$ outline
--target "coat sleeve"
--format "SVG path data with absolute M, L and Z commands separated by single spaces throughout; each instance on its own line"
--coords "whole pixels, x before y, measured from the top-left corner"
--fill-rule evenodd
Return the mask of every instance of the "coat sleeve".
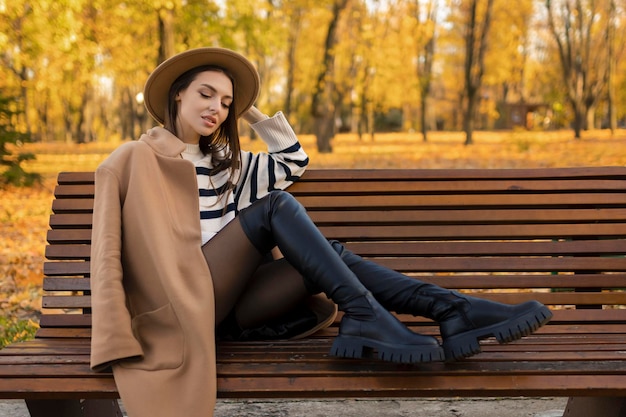
M 91 353 L 91 368 L 97 371 L 104 370 L 115 361 L 126 358 L 143 356 L 141 345 L 133 335 L 131 324 L 131 316 L 127 307 L 123 283 L 122 250 L 122 199 L 119 182 L 116 175 L 108 169 L 101 166 L 96 171 L 91 256 L 92 326 Z
M 273 190 L 283 190 L 299 179 L 304 172 L 309 162 L 308 156 L 302 147 L 295 133 L 282 112 L 278 112 L 275 116 L 257 122 L 251 125 L 267 145 L 268 151 L 254 154 L 249 152 L 241 151 L 241 172 L 236 189 L 236 198 L 238 209 L 243 209 Z

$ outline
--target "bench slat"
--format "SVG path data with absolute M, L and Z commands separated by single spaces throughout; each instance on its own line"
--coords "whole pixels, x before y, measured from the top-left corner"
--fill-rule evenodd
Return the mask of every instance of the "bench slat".
M 433 283 L 446 288 L 457 289 L 545 289 L 549 284 L 552 289 L 563 288 L 567 289 L 578 288 L 605 288 L 609 289 L 622 287 L 626 281 L 626 274 L 606 274 L 602 275 L 586 274 L 567 274 L 553 275 L 540 274 L 526 275 L 512 274 L 492 276 L 467 274 L 459 275 L 434 275 L 420 275 L 419 279 L 423 281 Z M 88 291 L 90 287 L 89 278 L 47 277 L 44 281 L 43 289 L 50 292 L 55 291 Z
M 390 225 L 407 223 L 412 224 L 426 224 L 434 223 L 439 225 L 448 223 L 453 224 L 514 224 L 575 223 L 622 222 L 626 216 L 626 210 L 613 208 L 596 208 L 592 207 L 585 209 L 559 210 L 553 209 L 522 209 L 480 210 L 423 210 L 417 209 L 409 211 L 403 210 L 388 210 L 382 211 L 365 210 L 309 211 L 310 218 L 319 226 L 341 224 L 377 225 Z M 50 216 L 50 225 L 53 229 L 70 228 L 91 228 L 92 217 L 91 213 L 68 213 L 63 212 Z
M 346 244 L 347 248 L 364 256 L 436 256 L 459 255 L 473 256 L 486 255 L 490 256 L 507 255 L 543 255 L 560 256 L 593 255 L 599 253 L 606 255 L 624 255 L 626 251 L 626 239 L 618 240 L 577 240 L 528 241 L 510 242 L 506 241 L 482 242 L 436 242 L 350 242 Z M 90 256 L 91 245 L 87 244 L 58 244 L 46 246 L 46 259 L 55 260 L 88 260 Z
M 405 257 L 403 258 L 387 259 L 381 258 L 375 260 L 380 264 L 402 272 L 479 272 L 483 271 L 502 272 L 512 271 L 517 272 L 523 271 L 532 272 L 551 272 L 594 271 L 626 271 L 626 258 L 566 257 L 535 257 L 531 264 L 527 259 L 516 257 L 467 257 L 463 258 L 441 257 L 429 257 L 413 258 Z M 47 276 L 88 275 L 90 262 L 70 262 L 57 261 L 44 263 L 44 272 Z

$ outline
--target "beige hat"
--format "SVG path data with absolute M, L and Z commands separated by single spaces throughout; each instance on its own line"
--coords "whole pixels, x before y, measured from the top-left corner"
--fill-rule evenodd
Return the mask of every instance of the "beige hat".
M 310 296 L 306 299 L 305 304 L 317 318 L 317 323 L 307 330 L 305 330 L 298 334 L 290 337 L 290 340 L 296 340 L 308 337 L 309 336 L 332 325 L 338 313 L 338 308 L 336 304 L 322 293 Z
M 206 47 L 189 50 L 174 56 L 161 63 L 149 76 L 144 88 L 144 100 L 146 108 L 157 121 L 163 124 L 165 116 L 168 96 L 170 87 L 177 78 L 189 70 L 199 66 L 208 65 L 214 65 L 225 69 L 234 77 L 235 81 L 234 99 L 237 111 L 237 117 L 243 115 L 254 103 L 258 95 L 260 83 L 260 79 L 257 71 L 250 61 L 240 54 L 228 49 L 213 47 Z

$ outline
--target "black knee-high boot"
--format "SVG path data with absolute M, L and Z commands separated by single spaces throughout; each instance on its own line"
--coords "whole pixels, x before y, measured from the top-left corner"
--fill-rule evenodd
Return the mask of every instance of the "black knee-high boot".
M 332 246 L 346 264 L 366 287 L 386 309 L 400 313 L 404 313 L 428 317 L 439 323 L 446 360 L 457 360 L 480 352 L 479 340 L 494 336 L 501 343 L 513 341 L 531 333 L 550 320 L 552 314 L 548 308 L 535 300 L 515 305 L 509 305 L 469 296 L 445 289 L 430 283 L 425 283 L 364 259 L 346 249 L 338 241 L 331 241 Z
M 380 359 L 397 362 L 422 362 L 444 360 L 443 351 L 436 338 L 413 333 L 380 305 L 342 260 L 306 214 L 305 210 L 290 194 L 276 190 L 240 212 L 239 217 L 243 229 L 253 245 L 262 253 L 269 251 L 273 246 L 278 246 L 285 257 L 303 276 L 308 287 L 317 292 L 322 291 L 334 301 L 345 314 L 340 324 L 339 335 L 335 338 L 331 352 L 335 356 L 360 358 L 365 350 L 375 349 Z

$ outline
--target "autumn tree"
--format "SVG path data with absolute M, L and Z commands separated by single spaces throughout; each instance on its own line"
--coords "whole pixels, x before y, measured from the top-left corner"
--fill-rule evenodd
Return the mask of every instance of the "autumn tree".
M 22 104 L 23 111 L 17 114 L 13 121 L 18 124 L 18 129 L 22 129 L 30 136 L 31 128 L 28 117 L 31 111 L 31 107 L 28 93 L 33 72 L 33 63 L 31 57 L 39 52 L 40 46 L 35 37 L 35 27 L 32 17 L 34 13 L 32 4 L 18 1 L 4 5 L 4 11 L 0 16 L 0 33 L 4 36 L 0 36 L 0 61 L 3 67 L 9 70 L 8 76 L 15 78 L 15 82 L 10 84 L 20 91 L 19 99 Z M 7 90 L 8 79 L 0 86 Z
M 414 7 L 414 17 L 416 22 L 415 35 L 417 39 L 416 57 L 417 55 L 416 73 L 419 82 L 420 90 L 420 125 L 422 133 L 423 141 L 426 142 L 429 128 L 428 117 L 429 108 L 428 101 L 431 91 L 437 31 L 437 13 L 440 7 L 439 0 L 415 0 Z
M 336 115 L 335 100 L 333 96 L 335 91 L 333 78 L 335 59 L 335 53 L 334 49 L 338 39 L 337 32 L 342 11 L 347 7 L 350 0 L 333 0 L 331 4 L 331 18 L 328 24 L 324 46 L 323 58 L 320 64 L 320 68 L 312 95 L 311 113 L 313 117 L 314 131 L 317 141 L 317 148 L 320 153 L 325 153 L 332 152 L 331 140 L 334 136 L 335 132 L 335 119 Z
M 22 186 L 23 185 L 31 185 L 42 178 L 36 173 L 26 172 L 21 165 L 22 162 L 35 159 L 34 154 L 27 152 L 20 152 L 16 154 L 7 146 L 11 144 L 15 145 L 29 140 L 31 138 L 27 134 L 17 131 L 14 126 L 16 120 L 21 110 L 15 107 L 16 101 L 8 97 L 4 97 L 0 95 L 0 169 L 0 186 L 7 184 Z
M 607 83 L 607 112 L 608 124 L 612 135 L 614 135 L 617 128 L 617 116 L 615 94 L 615 74 L 617 57 L 616 59 L 616 33 L 618 29 L 617 20 L 617 6 L 615 0 L 609 0 L 608 21 L 606 29 L 607 55 L 608 63 L 606 83 Z
M 465 145 L 473 144 L 473 135 L 483 79 L 485 71 L 485 56 L 488 46 L 488 36 L 491 25 L 494 0 L 468 0 L 463 2 L 461 6 L 465 16 L 463 28 L 463 35 L 465 46 L 464 77 L 464 88 L 465 96 L 464 106 L 463 129 L 466 135 Z
M 546 0 L 545 4 L 548 15 L 548 24 L 558 50 L 563 79 L 567 92 L 567 96 L 574 114 L 573 125 L 576 139 L 581 138 L 581 131 L 586 127 L 593 128 L 593 119 L 596 104 L 605 85 L 608 68 L 608 59 L 604 45 L 605 30 L 599 30 L 599 26 L 605 26 L 607 22 L 608 9 L 602 7 L 607 1 L 583 0 Z
M 374 112 L 375 103 L 381 98 L 377 96 L 378 86 L 376 74 L 384 59 L 380 54 L 380 44 L 385 43 L 384 34 L 380 29 L 380 19 L 364 2 L 356 1 L 351 3 L 350 8 L 346 10 L 346 18 L 341 38 L 336 47 L 335 82 L 337 105 L 341 106 L 338 116 L 344 129 L 349 128 L 358 133 L 358 137 L 362 140 L 364 133 L 369 133 L 373 140 L 375 132 L 374 121 L 375 117 Z

